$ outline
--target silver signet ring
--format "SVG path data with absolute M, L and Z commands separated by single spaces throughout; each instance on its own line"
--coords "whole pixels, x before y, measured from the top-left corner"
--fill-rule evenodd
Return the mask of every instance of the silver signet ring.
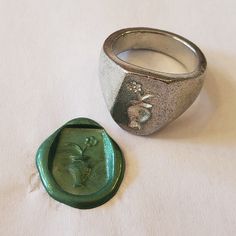
M 198 95 L 202 87 L 207 64 L 205 57 L 199 48 L 187 39 L 173 33 L 156 29 L 146 28 L 128 28 L 117 31 L 112 34 L 105 40 L 100 57 L 99 74 L 102 91 L 108 108 L 113 118 L 119 126 L 133 134 L 140 135 L 148 135 L 160 129 L 181 115 L 194 101 Z M 122 52 L 135 49 L 150 50 L 161 53 L 173 58 L 183 64 L 186 69 L 186 73 L 167 73 L 144 68 L 128 63 L 117 56 Z

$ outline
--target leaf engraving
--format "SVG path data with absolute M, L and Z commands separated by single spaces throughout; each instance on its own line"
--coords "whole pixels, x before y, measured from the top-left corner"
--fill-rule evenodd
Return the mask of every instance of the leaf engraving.
M 80 187 L 85 185 L 91 173 L 92 167 L 89 163 L 89 158 L 91 158 L 85 154 L 87 150 L 92 148 L 97 145 L 98 141 L 94 136 L 89 136 L 91 137 L 86 137 L 83 146 L 78 145 L 80 144 L 74 143 L 66 143 L 64 152 L 68 152 L 69 156 L 68 155 L 69 160 L 69 164 L 65 167 L 72 177 L 73 181 L 73 187 Z

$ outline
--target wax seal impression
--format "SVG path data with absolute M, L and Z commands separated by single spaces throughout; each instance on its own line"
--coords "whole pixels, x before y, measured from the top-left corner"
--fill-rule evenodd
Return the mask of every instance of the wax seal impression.
M 118 189 L 123 178 L 125 165 L 122 153 L 119 147 L 100 125 L 94 121 L 86 118 L 79 118 L 70 121 L 60 128 L 41 144 L 36 155 L 36 164 L 43 184 L 46 190 L 51 197 L 60 202 L 76 208 L 87 209 L 96 207 L 106 202 L 114 196 Z

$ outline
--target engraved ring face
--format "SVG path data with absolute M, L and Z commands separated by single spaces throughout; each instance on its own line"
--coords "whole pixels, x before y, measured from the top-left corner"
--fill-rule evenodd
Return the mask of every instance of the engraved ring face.
M 113 118 L 120 127 L 134 134 L 141 135 L 148 135 L 160 129 L 181 115 L 194 101 L 198 95 L 201 89 L 206 69 L 206 60 L 200 49 L 194 44 L 181 36 L 165 31 L 147 28 L 131 28 L 120 30 L 112 34 L 105 40 L 101 54 L 99 72 L 101 86 L 107 106 Z M 182 74 L 164 73 L 147 69 L 131 64 L 120 59 L 117 55 L 125 51 L 133 49 L 143 49 L 155 51 L 162 53 L 174 58 L 185 66 L 187 72 Z

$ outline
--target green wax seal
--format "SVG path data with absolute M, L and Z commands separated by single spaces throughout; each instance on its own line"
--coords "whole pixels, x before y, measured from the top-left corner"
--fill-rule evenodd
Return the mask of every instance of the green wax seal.
M 124 169 L 125 165 L 122 153 L 119 147 L 99 124 L 87 118 L 79 118 L 70 121 L 60 128 L 47 139 L 42 144 L 39 148 L 36 155 L 36 164 L 43 184 L 46 190 L 51 197 L 58 201 L 76 208 L 85 209 L 96 207 L 104 203 L 114 196 L 120 185 L 124 175 Z

